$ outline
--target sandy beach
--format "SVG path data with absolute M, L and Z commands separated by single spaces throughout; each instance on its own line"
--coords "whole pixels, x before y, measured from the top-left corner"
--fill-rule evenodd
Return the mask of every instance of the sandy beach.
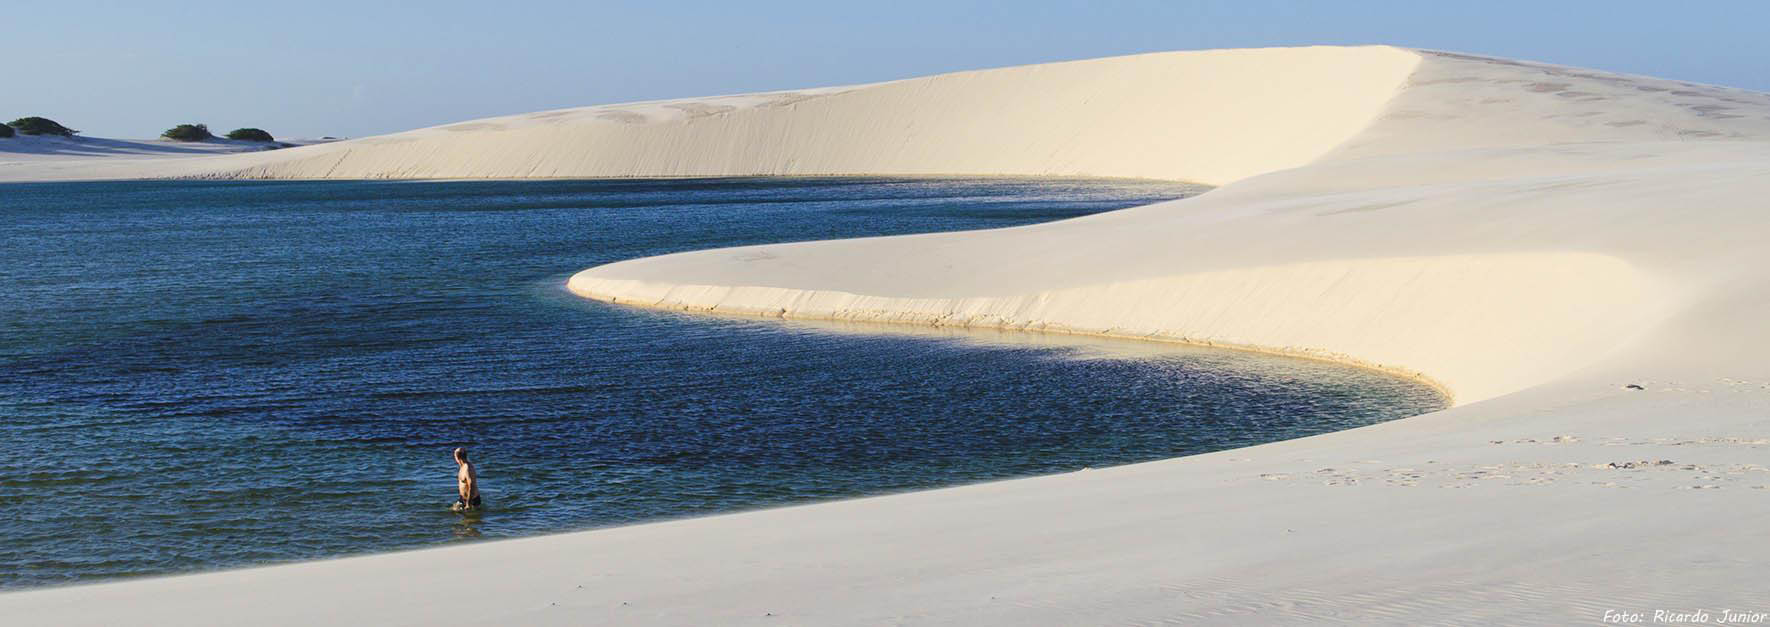
M 245 570 L 0 594 L 0 611 L 27 624 L 878 624 L 1309 623 L 1592 624 L 1616 615 L 1671 613 L 1770 612 L 1770 591 L 1756 582 L 1770 556 L 1770 364 L 1760 356 L 1770 345 L 1770 252 L 1761 243 L 1770 188 L 1770 94 L 1469 55 L 1374 46 L 1175 52 L 977 71 L 867 85 L 558 110 L 259 153 L 60 155 L 0 150 L 0 181 L 132 178 L 466 178 L 870 174 L 1093 176 L 1183 180 L 1219 186 L 1199 197 L 1014 229 L 761 246 L 674 254 L 584 269 L 567 286 L 583 297 L 642 307 L 749 315 L 1095 334 L 1252 349 L 1356 363 L 1434 382 L 1456 402 L 1444 411 L 1343 432 L 1186 458 L 948 489 L 526 539 Z

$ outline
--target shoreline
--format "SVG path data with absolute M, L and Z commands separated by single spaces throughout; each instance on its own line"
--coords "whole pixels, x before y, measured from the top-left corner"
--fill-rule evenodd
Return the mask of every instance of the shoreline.
M 579 297 L 603 303 L 654 310 L 701 315 L 729 316 L 747 319 L 773 319 L 852 323 L 902 328 L 954 328 L 972 330 L 994 330 L 1006 332 L 1100 338 L 1146 342 L 1153 344 L 1209 348 L 1316 361 L 1367 370 L 1413 382 L 1431 389 L 1445 402 L 1445 408 L 1458 406 L 1454 391 L 1444 384 L 1421 372 L 1369 362 L 1349 355 L 1338 355 L 1318 350 L 1297 350 L 1190 339 L 1185 337 L 1144 334 L 1115 333 L 1109 330 L 1072 329 L 1052 324 L 978 323 L 969 321 L 957 324 L 944 323 L 941 319 L 907 320 L 882 313 L 871 316 L 844 317 L 724 307 L 703 308 L 690 305 L 653 303 L 636 300 L 623 301 L 618 297 L 605 295 L 588 289 L 579 293 L 568 286 L 567 291 Z

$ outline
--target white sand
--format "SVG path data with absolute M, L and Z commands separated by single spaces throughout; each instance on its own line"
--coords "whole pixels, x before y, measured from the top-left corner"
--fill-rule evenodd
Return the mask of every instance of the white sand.
M 233 155 L 333 142 L 329 139 L 304 139 L 261 142 L 217 138 L 205 141 L 185 142 L 162 139 L 112 139 L 76 135 L 72 137 L 20 135 L 0 139 L 0 182 L 73 180 L 128 179 L 172 176 L 195 165 L 211 162 L 192 157 Z
M 976 72 L 841 89 L 567 110 L 261 154 L 164 160 L 105 171 L 136 176 L 409 177 L 875 173 L 1070 174 L 1172 178 L 1224 185 L 1202 197 L 1042 225 L 994 231 L 749 247 L 634 260 L 580 272 L 569 286 L 584 296 L 650 306 L 786 316 L 1061 330 L 1223 344 L 1341 359 L 1425 376 L 1455 394 L 1456 408 L 1372 427 L 1191 458 L 976 486 L 566 535 L 259 569 L 0 595 L 0 613 L 56 624 L 306 622 L 493 624 L 666 623 L 670 624 L 1307 622 L 1506 624 L 1599 623 L 1605 611 L 1704 610 L 1770 610 L 1770 525 L 1770 336 L 1763 323 L 1770 311 L 1770 95 L 1485 58 L 1370 47 L 1171 53 Z M 29 164 L 0 166 L 0 178 L 43 177 Z

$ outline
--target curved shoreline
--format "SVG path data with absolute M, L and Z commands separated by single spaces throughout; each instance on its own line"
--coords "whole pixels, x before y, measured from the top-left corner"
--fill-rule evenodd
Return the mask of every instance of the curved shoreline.
M 1374 371 L 1415 382 L 1431 389 L 1443 399 L 1447 407 L 1458 405 L 1454 391 L 1446 385 L 1423 373 L 1367 361 L 1348 355 L 1338 355 L 1315 350 L 1248 345 L 1175 336 L 1070 328 L 1054 323 L 1018 323 L 1006 320 L 949 322 L 950 316 L 911 318 L 884 312 L 853 315 L 816 314 L 715 305 L 709 308 L 684 304 L 627 300 L 598 291 L 592 286 L 571 286 L 569 282 L 567 289 L 580 297 L 605 303 L 663 311 L 775 319 L 863 323 L 913 327 L 983 329 L 1043 334 L 1105 338 L 1220 349 L 1324 362 Z

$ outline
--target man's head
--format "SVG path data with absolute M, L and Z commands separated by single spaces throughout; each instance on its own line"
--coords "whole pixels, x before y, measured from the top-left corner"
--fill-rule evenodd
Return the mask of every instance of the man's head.
M 458 447 L 453 450 L 454 460 L 458 463 L 466 463 L 468 460 L 468 455 L 467 450 L 463 447 Z

